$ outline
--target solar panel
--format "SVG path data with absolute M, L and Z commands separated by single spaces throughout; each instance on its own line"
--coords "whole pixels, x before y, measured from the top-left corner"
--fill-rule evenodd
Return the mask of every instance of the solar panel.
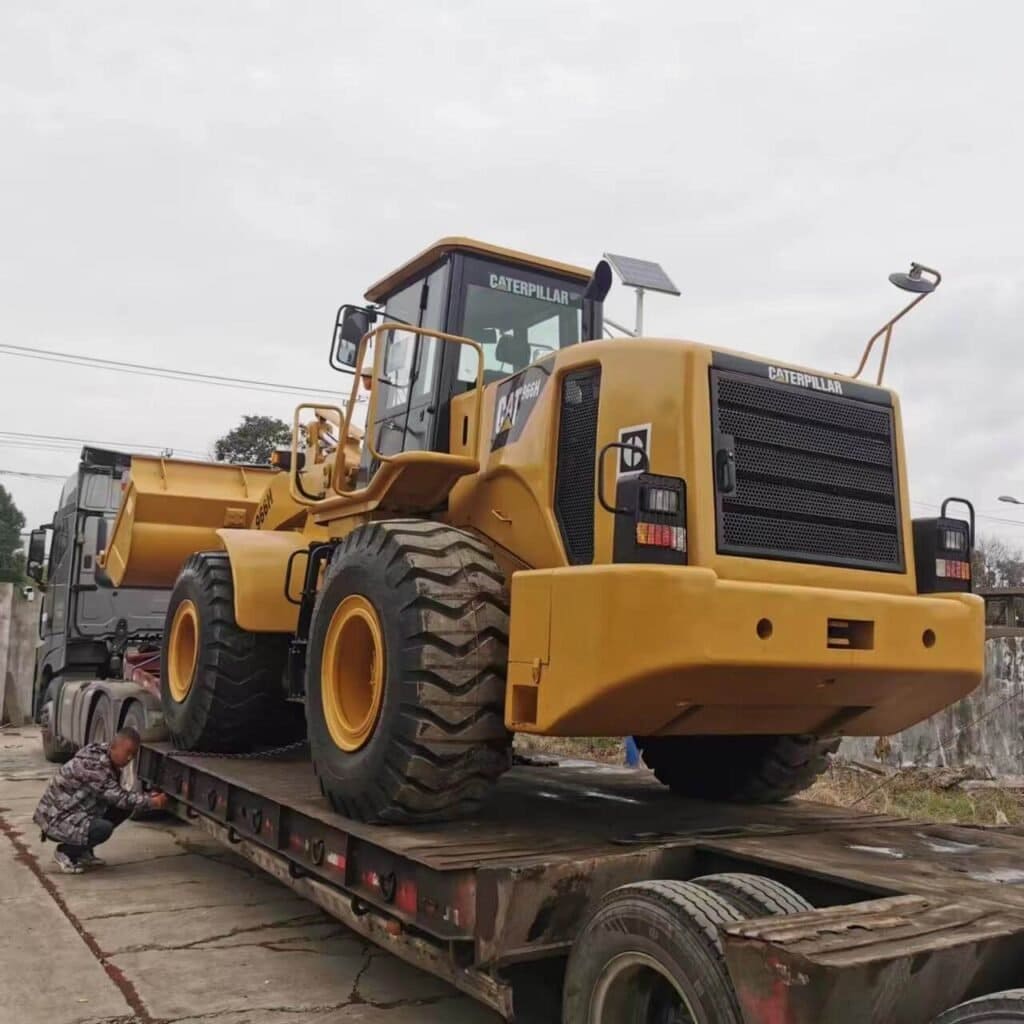
M 605 252 L 605 257 L 615 270 L 624 285 L 679 296 L 680 292 L 660 265 L 656 262 L 618 255 Z

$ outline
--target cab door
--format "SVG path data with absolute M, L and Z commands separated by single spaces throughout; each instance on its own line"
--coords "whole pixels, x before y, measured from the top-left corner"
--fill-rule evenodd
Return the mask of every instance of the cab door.
M 442 419 L 438 401 L 441 342 L 437 339 L 420 336 L 413 332 L 396 329 L 382 336 L 384 347 L 379 378 L 372 385 L 377 392 L 374 422 L 371 426 L 376 447 L 383 456 L 410 450 L 439 450 L 438 428 Z M 426 276 L 388 299 L 385 308 L 385 318 L 435 330 L 444 330 L 448 297 L 449 265 L 447 261 Z M 375 467 L 367 466 L 370 476 Z M 364 447 L 364 459 L 370 456 Z

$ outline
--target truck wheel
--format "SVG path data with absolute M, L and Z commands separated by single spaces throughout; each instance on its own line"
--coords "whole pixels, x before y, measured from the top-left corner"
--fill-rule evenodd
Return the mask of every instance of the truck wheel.
M 679 1022 L 683 1024 L 742 1024 L 743 1019 L 724 961 L 718 928 L 742 919 L 743 915 L 716 893 L 693 883 L 674 881 L 649 881 L 622 886 L 606 894 L 586 921 L 572 947 L 566 970 L 563 1000 L 563 1024 L 620 1024 L 624 1022 Z
M 74 744 L 60 740 L 56 734 L 56 684 L 51 682 L 48 686 L 44 696 L 44 700 L 40 710 L 41 742 L 45 760 L 51 763 L 64 763 L 72 757 L 76 749 Z
M 754 874 L 740 873 L 721 873 L 694 878 L 693 883 L 715 892 L 724 898 L 746 918 L 789 915 L 815 909 L 812 904 L 792 889 L 772 879 Z
M 139 702 L 131 699 L 122 718 L 121 728 L 131 727 L 143 737 L 147 730 L 145 714 Z M 136 794 L 141 794 L 145 791 L 138 773 L 138 754 L 136 758 L 121 770 L 121 783 L 124 788 Z M 144 808 L 140 808 L 133 812 L 132 820 L 149 820 L 164 817 L 168 812 Z
M 1019 1024 L 1024 1021 L 1024 989 L 1013 989 L 967 1001 L 942 1013 L 934 1019 L 933 1024 Z
M 228 556 L 220 551 L 191 555 L 179 575 L 169 602 L 162 649 L 161 702 L 167 727 L 174 745 L 183 749 L 225 753 L 249 751 L 277 740 L 277 729 L 284 716 L 285 698 L 283 676 L 288 639 L 280 634 L 253 633 L 240 628 L 235 621 L 233 583 Z
M 770 803 L 782 801 L 808 787 L 828 766 L 827 755 L 838 748 L 840 739 L 809 736 L 746 735 L 742 736 L 673 736 L 637 738 L 645 762 L 659 780 L 680 795 L 693 798 L 746 803 Z
M 113 735 L 111 719 L 111 703 L 108 697 L 101 694 L 94 703 L 90 717 L 87 732 L 87 743 L 109 743 Z
M 314 610 L 308 645 L 306 719 L 313 760 L 323 791 L 337 811 L 357 819 L 398 823 L 446 820 L 473 812 L 510 764 L 511 739 L 503 720 L 508 633 L 508 611 L 503 577 L 487 547 L 470 534 L 431 521 L 403 520 L 369 524 L 352 532 L 337 546 Z

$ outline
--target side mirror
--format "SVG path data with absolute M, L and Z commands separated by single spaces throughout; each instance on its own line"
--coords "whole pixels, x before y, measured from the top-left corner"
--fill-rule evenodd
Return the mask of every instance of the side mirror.
M 26 573 L 29 577 L 38 583 L 42 583 L 45 559 L 46 528 L 39 528 L 31 532 L 29 542 Z
M 344 305 L 339 308 L 335 322 L 330 359 L 330 364 L 333 369 L 352 372 L 355 368 L 359 343 L 376 320 L 376 314 L 373 310 L 350 305 Z

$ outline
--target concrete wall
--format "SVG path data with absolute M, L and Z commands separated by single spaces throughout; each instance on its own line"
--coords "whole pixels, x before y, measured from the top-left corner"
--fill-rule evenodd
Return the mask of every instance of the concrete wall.
M 30 719 L 32 711 L 31 702 L 35 655 L 38 633 L 38 619 L 40 594 L 36 593 L 36 601 L 28 601 L 23 596 L 20 587 L 7 583 L 0 583 L 0 722 L 22 724 Z
M 1024 775 L 1024 638 L 1011 637 L 986 640 L 986 676 L 974 693 L 928 720 L 882 742 L 882 760 L 893 765 L 955 766 L 976 765 L 986 767 L 997 775 Z M 860 760 L 875 760 L 875 738 L 851 738 L 843 741 L 841 754 Z

